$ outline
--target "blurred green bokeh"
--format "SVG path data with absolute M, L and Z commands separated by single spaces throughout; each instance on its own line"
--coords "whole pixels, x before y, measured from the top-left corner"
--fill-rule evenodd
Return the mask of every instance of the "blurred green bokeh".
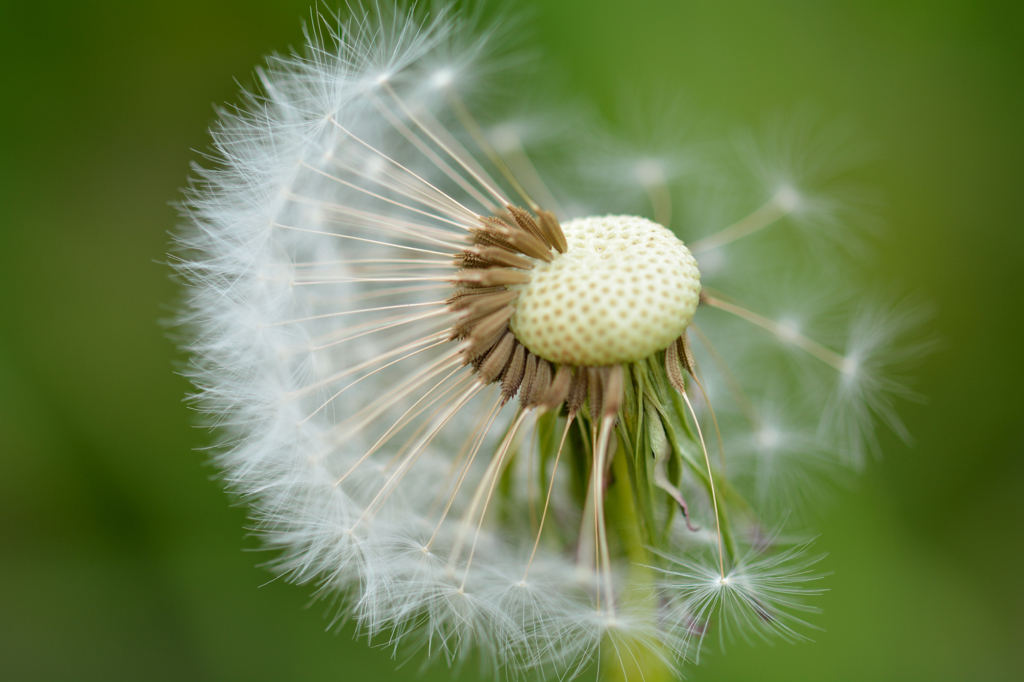
M 327 635 L 323 604 L 308 605 L 309 589 L 269 581 L 240 509 L 230 507 L 198 447 L 209 441 L 181 400 L 189 386 L 172 369 L 181 358 L 157 321 L 168 316 L 178 293 L 163 262 L 180 188 L 207 143 L 213 104 L 233 99 L 263 54 L 299 43 L 310 0 L 181 0 L 169 3 L 112 1 L 30 3 L 9 1 L 0 6 L 0 206 L 0 548 L 0 678 L 14 680 L 445 680 L 449 671 L 435 666 L 422 678 L 418 658 L 398 669 L 387 652 L 353 640 L 351 628 Z M 1018 2 L 855 1 L 747 2 L 533 0 L 535 36 L 578 93 L 611 112 L 625 87 L 684 94 L 702 113 L 724 117 L 723 130 L 755 125 L 766 111 L 808 101 L 825 113 L 851 117 L 883 153 L 862 176 L 885 196 L 886 233 L 873 266 L 878 279 L 937 303 L 934 331 L 945 344 L 916 374 L 929 405 L 903 404 L 902 413 L 918 442 L 910 449 L 886 435 L 886 456 L 837 501 L 820 523 L 830 576 L 815 644 L 749 646 L 741 642 L 688 672 L 696 680 L 1024 680 L 1024 363 L 1021 350 L 1024 304 L 1024 171 L 1024 5 Z

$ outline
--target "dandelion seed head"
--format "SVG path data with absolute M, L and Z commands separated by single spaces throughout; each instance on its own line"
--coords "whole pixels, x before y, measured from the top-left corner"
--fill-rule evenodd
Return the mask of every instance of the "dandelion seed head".
M 512 287 L 520 293 L 509 325 L 526 348 L 548 361 L 579 366 L 604 366 L 641 360 L 668 346 L 685 331 L 697 308 L 700 286 L 696 261 L 678 238 L 665 228 L 643 218 L 628 216 L 606 216 L 572 220 L 561 225 L 569 245 L 566 253 L 557 255 L 550 263 L 537 262 L 529 273 L 530 282 Z
M 277 554 L 273 569 L 338 607 L 335 624 L 351 618 L 362 632 L 404 651 L 420 648 L 453 665 L 477 651 L 498 676 L 527 670 L 569 679 L 599 657 L 603 666 L 671 668 L 696 657 L 708 632 L 799 639 L 812 572 L 804 550 L 763 532 L 805 497 L 805 470 L 825 470 L 820 461 L 856 462 L 877 444 L 872 428 L 879 418 L 902 434 L 893 401 L 908 390 L 886 370 L 917 351 L 898 342 L 909 325 L 904 313 L 865 308 L 850 320 L 844 353 L 839 335 L 811 338 L 823 325 L 774 287 L 781 261 L 756 252 L 757 269 L 737 243 L 770 244 L 777 223 L 792 215 L 825 215 L 830 229 L 839 227 L 830 203 L 802 189 L 809 174 L 773 169 L 757 155 L 760 193 L 748 203 L 708 188 L 726 184 L 678 145 L 602 143 L 578 113 L 550 112 L 546 97 L 496 96 L 526 64 L 480 11 L 379 4 L 311 24 L 304 52 L 270 59 L 241 105 L 223 110 L 213 133 L 215 166 L 200 170 L 189 191 L 176 263 L 189 291 L 182 324 L 189 330 L 196 401 L 220 436 L 215 457 L 227 487 L 248 503 L 256 531 Z M 800 320 L 764 313 L 702 282 L 702 275 L 726 286 L 745 281 L 779 311 L 800 309 Z M 719 204 L 697 223 L 672 201 L 696 178 L 696 203 Z M 798 363 L 765 362 L 781 340 Z M 529 107 L 503 118 L 487 107 L 508 101 Z M 595 153 L 582 164 L 566 147 L 575 146 Z

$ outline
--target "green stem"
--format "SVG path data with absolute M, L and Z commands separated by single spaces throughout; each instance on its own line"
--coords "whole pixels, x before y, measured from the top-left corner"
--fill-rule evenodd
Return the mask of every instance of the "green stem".
M 622 549 L 630 563 L 628 587 L 620 592 L 620 607 L 634 616 L 643 615 L 654 623 L 657 618 L 657 595 L 654 586 L 655 578 L 649 566 L 652 559 L 643 538 L 643 532 L 636 509 L 625 452 L 620 448 L 613 459 L 614 484 L 608 487 L 606 502 L 607 523 L 610 531 L 618 538 Z M 674 682 L 679 679 L 670 661 L 672 657 L 662 645 L 651 641 L 633 638 L 627 633 L 620 631 L 607 635 L 602 647 L 601 682 Z

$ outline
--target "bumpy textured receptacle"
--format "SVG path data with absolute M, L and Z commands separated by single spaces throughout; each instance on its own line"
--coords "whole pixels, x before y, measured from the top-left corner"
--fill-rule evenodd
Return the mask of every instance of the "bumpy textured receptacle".
M 639 361 L 669 346 L 685 331 L 697 308 L 700 291 L 700 277 L 696 261 L 677 236 L 661 225 L 637 216 L 601 216 L 572 220 L 561 225 L 569 248 L 549 262 L 535 261 L 528 283 L 510 286 L 520 292 L 509 324 L 517 339 L 536 355 L 554 363 L 578 366 L 605 366 Z

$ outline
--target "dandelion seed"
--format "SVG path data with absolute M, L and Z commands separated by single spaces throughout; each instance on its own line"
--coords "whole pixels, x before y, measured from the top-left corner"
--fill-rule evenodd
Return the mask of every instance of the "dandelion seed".
M 499 95 L 481 90 L 497 68 L 524 69 L 523 61 L 501 55 L 501 38 L 480 17 L 375 6 L 346 20 L 319 17 L 309 29 L 304 53 L 270 60 L 243 106 L 223 112 L 214 134 L 216 167 L 199 171 L 184 208 L 192 227 L 182 232 L 177 267 L 188 283 L 187 324 L 197 400 L 224 436 L 217 460 L 229 487 L 247 500 L 266 544 L 280 551 L 275 570 L 323 595 L 343 594 L 341 611 L 371 637 L 387 638 L 398 651 L 424 649 L 453 663 L 478 650 L 496 670 L 538 670 L 572 677 L 596 659 L 606 674 L 668 680 L 685 658 L 695 658 L 707 633 L 799 639 L 810 565 L 803 551 L 759 530 L 781 521 L 798 500 L 781 481 L 801 480 L 796 470 L 823 457 L 856 462 L 875 444 L 871 422 L 878 416 L 901 433 L 891 399 L 908 391 L 885 373 L 907 314 L 859 313 L 845 348 L 816 341 L 796 319 L 774 319 L 745 305 L 737 292 L 706 286 L 694 254 L 728 285 L 748 264 L 727 249 L 750 238 L 763 239 L 791 215 L 815 210 L 799 187 L 783 185 L 687 247 L 685 217 L 671 205 L 680 175 L 659 159 L 631 156 L 621 167 L 622 197 L 632 188 L 650 200 L 650 215 L 565 213 L 563 208 L 601 203 L 580 188 L 552 186 L 516 124 L 485 119 Z M 809 370 L 794 377 L 760 355 L 774 343 L 799 353 Z

